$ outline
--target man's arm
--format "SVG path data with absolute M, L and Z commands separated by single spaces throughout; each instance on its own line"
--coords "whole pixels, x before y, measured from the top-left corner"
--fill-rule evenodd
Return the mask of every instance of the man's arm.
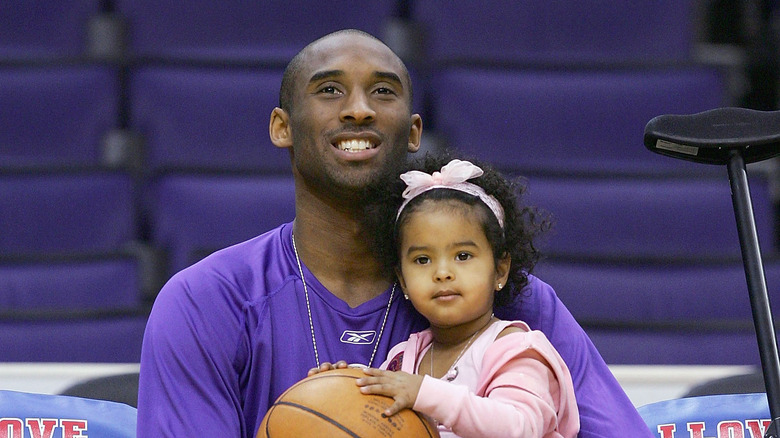
M 526 288 L 520 305 L 513 305 L 496 311 L 496 315 L 503 319 L 524 321 L 533 329 L 540 330 L 545 334 L 569 367 L 573 382 L 580 415 L 580 427 L 579 438 L 611 438 L 617 436 L 626 436 L 630 430 L 631 437 L 654 437 L 592 343 L 587 335 L 549 285 L 535 277 L 529 275 L 529 284 Z
M 219 436 L 234 437 L 245 437 L 237 375 L 234 368 L 237 347 L 241 340 L 241 313 L 231 308 L 229 302 L 206 286 L 195 295 L 188 287 L 190 283 L 178 274 L 162 289 L 155 303 L 147 325 L 142 350 L 139 390 L 137 436 L 143 437 Z M 203 301 L 211 291 L 211 299 Z

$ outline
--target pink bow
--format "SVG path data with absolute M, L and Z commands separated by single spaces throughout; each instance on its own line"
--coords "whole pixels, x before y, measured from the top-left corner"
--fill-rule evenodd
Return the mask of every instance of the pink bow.
M 431 175 L 420 171 L 409 171 L 399 176 L 408 186 L 401 195 L 405 199 L 399 208 L 396 217 L 396 221 L 405 207 L 413 198 L 429 190 L 436 188 L 444 188 L 456 190 L 476 196 L 484 202 L 497 218 L 499 225 L 503 228 L 504 212 L 503 208 L 493 196 L 489 195 L 478 185 L 468 182 L 468 180 L 483 175 L 483 170 L 470 162 L 455 159 Z
M 409 171 L 399 176 L 408 185 L 402 194 L 404 199 L 410 199 L 434 187 L 448 187 L 463 183 L 470 179 L 481 176 L 483 173 L 482 169 L 470 162 L 455 159 L 431 175 L 420 171 Z

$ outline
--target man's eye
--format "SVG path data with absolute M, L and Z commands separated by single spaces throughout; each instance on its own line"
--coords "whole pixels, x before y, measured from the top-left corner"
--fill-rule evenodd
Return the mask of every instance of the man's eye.
M 328 86 L 321 88 L 319 91 L 319 93 L 328 94 L 335 94 L 339 92 L 339 91 L 336 87 L 332 86 Z
M 392 89 L 384 87 L 379 87 L 381 88 L 377 88 L 375 91 L 377 94 L 381 94 L 394 95 L 395 93 Z

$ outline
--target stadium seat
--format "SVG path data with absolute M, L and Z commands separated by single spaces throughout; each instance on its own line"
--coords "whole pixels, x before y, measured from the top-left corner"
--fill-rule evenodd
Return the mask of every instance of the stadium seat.
M 54 259 L 23 257 L 13 260 L 6 256 L 0 258 L 0 347 L 5 362 L 91 362 L 134 363 L 140 361 L 140 350 L 148 310 L 142 301 L 143 266 L 134 256 L 117 254 L 86 257 L 64 257 Z
M 696 31 L 695 1 L 666 0 L 640 3 L 618 3 L 605 0 L 591 0 L 574 2 L 528 1 L 503 0 L 491 2 L 489 7 L 477 2 L 458 0 L 445 3 L 421 1 L 414 2 L 412 18 L 424 25 L 429 58 L 434 64 L 457 63 L 465 65 L 483 64 L 600 63 L 677 62 L 690 59 Z
M 737 256 L 731 260 L 707 261 L 661 257 L 654 260 L 626 261 L 615 259 L 543 259 L 533 272 L 553 287 L 561 300 L 585 329 L 608 364 L 758 365 L 760 360 L 742 260 Z M 775 315 L 780 311 L 777 289 L 780 284 L 780 264 L 775 258 L 764 262 L 767 286 Z
M 13 60 L 34 61 L 78 57 L 84 53 L 87 37 L 88 22 L 93 15 L 99 12 L 101 0 L 82 0 L 75 2 L 62 2 L 55 0 L 5 0 L 0 10 L 0 60 Z
M 724 169 L 712 165 L 723 173 L 722 177 L 678 177 L 674 178 L 581 176 L 533 176 L 528 178 L 525 202 L 549 212 L 554 226 L 540 241 L 540 248 L 548 254 L 585 257 L 604 256 L 625 259 L 647 257 L 690 257 L 706 259 L 739 256 L 741 252 L 729 184 Z M 757 230 L 763 253 L 769 256 L 778 254 L 775 238 L 775 211 L 768 179 L 757 171 L 751 178 L 750 190 Z M 680 161 L 662 157 L 670 161 Z
M 213 251 L 256 236 L 292 220 L 295 215 L 295 197 L 292 176 L 280 177 L 257 174 L 213 174 L 171 173 L 159 175 L 150 185 L 144 198 L 150 201 L 147 206 L 151 239 L 155 245 L 168 253 L 171 273 L 181 270 Z
M 282 71 L 277 69 L 245 69 L 142 67 L 132 71 L 130 81 L 131 127 L 144 136 L 148 170 L 156 171 L 167 168 L 203 168 L 227 170 L 249 170 L 290 173 L 289 151 L 274 147 L 268 136 L 268 125 L 272 109 L 277 106 Z
M 121 363 L 136 363 L 140 361 L 141 347 L 147 316 L 133 312 L 99 313 L 86 312 L 82 314 L 63 314 L 59 317 L 43 317 L 39 318 L 25 317 L 15 318 L 7 316 L 0 319 L 0 345 L 3 350 L 3 360 L 9 362 L 70 362 Z
M 112 68 L 99 66 L 74 66 L 61 65 L 44 67 L 8 67 L 0 69 L 0 168 L 20 167 L 73 166 L 98 166 L 102 159 L 101 145 L 104 137 L 109 130 L 116 127 L 119 108 L 119 88 L 116 72 Z
M 128 373 L 97 377 L 76 383 L 61 391 L 60 395 L 110 401 L 121 403 L 137 408 L 138 398 L 139 376 L 138 372 Z
M 299 50 L 314 39 L 332 31 L 344 28 L 358 28 L 379 36 L 385 23 L 395 10 L 396 0 L 382 0 L 368 3 L 354 0 L 313 2 L 305 0 L 278 2 L 244 2 L 226 7 L 221 3 L 204 0 L 189 1 L 185 4 L 175 1 L 117 0 L 117 10 L 127 18 L 131 33 L 130 47 L 133 54 L 139 57 L 169 60 L 201 60 L 250 61 L 282 66 Z
M 104 311 L 122 309 L 136 309 L 142 305 L 142 297 L 143 267 L 139 259 L 130 254 L 113 253 L 90 256 L 66 256 L 50 258 L 42 257 L 0 257 L 0 314 L 47 312 L 55 316 L 59 311 L 66 312 Z
M 709 395 L 730 394 L 757 393 L 766 392 L 766 388 L 762 370 L 759 370 L 748 374 L 740 374 L 722 377 L 706 381 L 689 388 L 683 397 L 693 397 Z
M 431 123 L 436 131 L 443 135 L 451 147 L 461 152 L 493 163 L 506 171 L 523 173 L 534 172 L 582 173 L 595 172 L 619 174 L 710 173 L 715 169 L 678 160 L 673 160 L 650 153 L 642 146 L 643 130 L 647 121 L 659 114 L 680 113 L 693 113 L 726 105 L 728 101 L 725 79 L 718 70 L 701 68 L 616 70 L 580 70 L 576 71 L 483 69 L 465 68 L 444 69 L 431 77 L 430 93 L 433 97 Z
M 81 253 L 115 251 L 135 239 L 136 221 L 134 182 L 131 176 L 119 171 L 91 169 L 87 170 L 61 171 L 0 172 L 0 239 L 0 254 Z

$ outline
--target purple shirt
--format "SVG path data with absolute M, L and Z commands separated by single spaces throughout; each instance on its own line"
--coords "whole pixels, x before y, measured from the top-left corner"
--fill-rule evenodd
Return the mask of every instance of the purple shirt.
M 137 433 L 139 437 L 222 436 L 253 438 L 266 410 L 284 390 L 302 378 L 315 364 L 312 336 L 304 292 L 291 242 L 292 224 L 285 224 L 263 235 L 220 251 L 175 275 L 162 289 L 154 305 L 144 337 L 141 364 Z M 570 367 L 583 425 L 579 437 L 613 437 L 628 431 L 635 431 L 632 436 L 652 436 L 598 353 L 585 334 L 548 285 L 533 277 L 521 310 L 496 311 L 502 319 L 520 319 L 545 333 Z M 341 360 L 365 364 L 369 361 L 385 315 L 391 290 L 355 308 L 351 308 L 324 288 L 303 265 L 320 362 Z M 396 289 L 372 366 L 379 367 L 391 347 L 428 325 Z

